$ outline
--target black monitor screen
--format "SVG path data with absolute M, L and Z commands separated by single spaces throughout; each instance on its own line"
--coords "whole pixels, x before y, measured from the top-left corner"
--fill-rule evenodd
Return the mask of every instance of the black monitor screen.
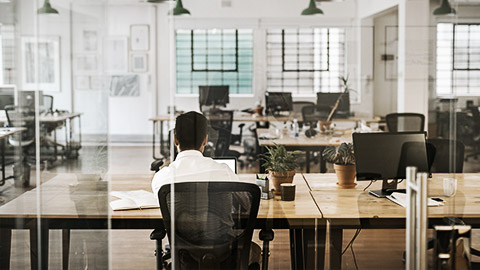
M 317 106 L 318 106 L 323 109 L 323 108 L 330 107 L 328 108 L 333 108 L 336 103 L 336 102 L 342 93 L 317 93 Z M 345 93 L 342 97 L 338 107 L 333 117 L 348 117 L 350 112 L 350 98 L 348 93 Z
M 23 107 L 28 107 L 32 109 L 33 111 L 35 108 L 35 92 L 37 91 L 19 91 L 18 94 L 18 106 Z M 42 106 L 43 104 L 43 93 L 42 91 L 38 91 L 39 99 L 39 105 Z
M 229 102 L 229 86 L 199 86 L 199 97 L 200 107 L 203 106 L 216 106 L 214 105 L 222 106 L 226 106 Z
M 12 87 L 0 87 L 0 110 L 4 110 L 6 105 L 15 105 L 15 89 Z
M 429 172 L 428 165 L 426 143 L 426 133 L 422 132 L 406 132 L 402 133 L 353 133 L 354 154 L 356 161 L 357 180 L 375 180 L 398 179 L 405 179 L 406 171 L 406 167 L 411 166 L 416 166 L 419 172 Z
M 267 92 L 265 98 L 266 96 L 266 109 L 270 112 L 291 111 L 293 110 L 293 107 L 292 94 L 288 92 Z

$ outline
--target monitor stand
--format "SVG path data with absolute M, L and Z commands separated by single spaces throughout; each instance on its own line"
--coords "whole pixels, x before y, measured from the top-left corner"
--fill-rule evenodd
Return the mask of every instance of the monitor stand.
M 383 180 L 382 185 L 382 189 L 380 190 L 373 190 L 369 191 L 370 194 L 374 196 L 379 198 L 383 198 L 389 195 L 394 192 L 405 192 L 405 189 L 397 189 L 397 180 Z

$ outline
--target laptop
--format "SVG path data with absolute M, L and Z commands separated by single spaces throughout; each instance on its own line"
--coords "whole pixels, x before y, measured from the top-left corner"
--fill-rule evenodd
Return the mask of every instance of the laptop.
M 236 158 L 232 157 L 216 157 L 212 159 L 216 161 L 217 162 L 227 164 L 234 173 L 237 174 L 237 162 Z

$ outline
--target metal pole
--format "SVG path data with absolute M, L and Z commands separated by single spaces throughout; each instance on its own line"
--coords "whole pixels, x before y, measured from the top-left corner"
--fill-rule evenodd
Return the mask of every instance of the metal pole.
M 415 209 L 416 202 L 416 177 L 417 167 L 406 167 L 406 192 L 407 196 L 406 215 L 406 269 L 415 269 L 415 242 L 415 238 L 416 208 Z
M 417 215 L 417 240 L 416 238 L 417 246 L 417 252 L 418 256 L 417 263 L 417 269 L 427 269 L 427 230 L 428 226 L 427 213 L 427 187 L 428 173 L 422 172 L 417 174 L 417 184 L 420 189 L 417 194 L 419 203 L 417 203 L 418 210 Z

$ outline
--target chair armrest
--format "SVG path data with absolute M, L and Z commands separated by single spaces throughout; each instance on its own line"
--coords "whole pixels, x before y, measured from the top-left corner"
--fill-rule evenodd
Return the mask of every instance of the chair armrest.
M 159 240 L 161 241 L 164 237 L 165 239 L 166 233 L 166 231 L 162 229 L 163 230 L 159 229 L 156 229 L 152 231 L 150 235 L 150 239 L 153 240 Z
M 151 163 L 150 170 L 153 171 L 158 172 L 161 166 L 163 166 L 164 162 L 163 160 L 156 160 Z

